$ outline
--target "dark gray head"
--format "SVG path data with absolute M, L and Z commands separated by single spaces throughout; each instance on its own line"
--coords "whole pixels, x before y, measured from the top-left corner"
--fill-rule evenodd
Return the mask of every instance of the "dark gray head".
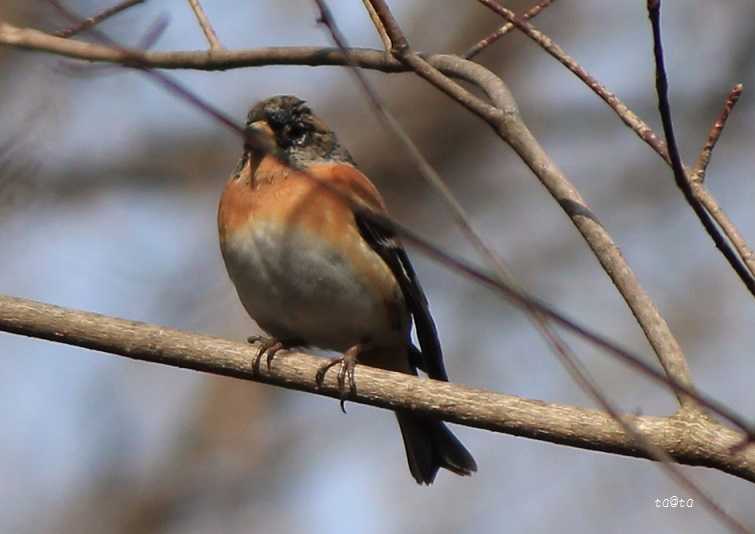
M 247 117 L 246 128 L 264 132 L 273 137 L 279 155 L 295 166 L 303 167 L 319 161 L 338 161 L 354 163 L 347 150 L 340 145 L 336 136 L 319 117 L 313 114 L 306 102 L 294 96 L 286 95 L 279 95 L 261 101 L 252 107 Z

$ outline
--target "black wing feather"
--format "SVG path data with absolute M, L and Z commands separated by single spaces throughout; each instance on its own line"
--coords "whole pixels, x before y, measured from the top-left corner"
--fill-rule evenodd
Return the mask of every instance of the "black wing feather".
M 394 234 L 381 226 L 372 223 L 362 214 L 355 212 L 354 216 L 361 234 L 371 247 L 383 260 L 388 266 L 397 280 L 414 322 L 420 350 L 412 346 L 410 352 L 411 363 L 426 372 L 430 378 L 444 381 L 448 381 L 443 361 L 442 352 L 435 324 L 429 309 L 428 302 L 407 254 L 396 239 Z

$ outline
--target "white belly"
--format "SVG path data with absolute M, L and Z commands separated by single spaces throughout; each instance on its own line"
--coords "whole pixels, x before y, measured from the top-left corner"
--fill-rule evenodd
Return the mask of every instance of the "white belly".
M 358 343 L 370 342 L 381 345 L 396 346 L 408 338 L 410 325 L 402 304 L 399 308 L 402 316 L 392 318 L 386 300 L 362 278 L 356 275 L 349 260 L 324 242 L 313 238 L 301 230 L 284 233 L 276 227 L 257 222 L 252 235 L 236 235 L 221 244 L 224 259 L 229 273 L 244 307 L 260 327 L 275 338 L 328 349 L 343 351 Z M 388 269 L 377 254 L 365 243 L 364 253 L 378 264 L 378 269 L 390 277 Z M 391 300 L 401 300 L 397 287 Z

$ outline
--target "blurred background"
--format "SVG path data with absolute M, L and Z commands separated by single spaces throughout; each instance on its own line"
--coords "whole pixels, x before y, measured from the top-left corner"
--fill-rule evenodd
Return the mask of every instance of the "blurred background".
M 391 413 L 351 403 L 345 416 L 332 399 L 126 359 L 0 333 L 0 531 L 16 533 L 383 532 L 712 532 L 722 529 L 699 504 L 692 510 L 656 510 L 655 498 L 690 496 L 668 480 L 654 463 L 458 427 L 454 430 L 478 459 L 479 473 L 466 480 L 441 471 L 433 487 L 418 487 L 409 475 L 398 430 Z M 258 332 L 236 298 L 219 256 L 215 219 L 218 195 L 241 153 L 239 138 L 136 72 L 80 64 L 45 55 L 0 48 L 0 293 L 240 340 Z M 613 236 L 680 340 L 699 388 L 752 419 L 754 408 L 755 311 L 749 295 L 715 249 L 675 187 L 669 169 L 580 82 L 530 41 L 513 31 L 478 57 L 509 84 L 532 131 L 580 190 Z M 517 157 L 485 125 L 417 77 L 368 72 L 383 97 L 524 285 L 570 316 L 655 361 L 636 323 L 570 222 Z M 755 242 L 754 128 L 755 4 L 748 0 L 730 0 L 713 8 L 702 0 L 665 5 L 665 41 L 678 135 L 685 159 L 692 163 L 731 86 L 742 81 L 746 90 L 713 157 L 706 182 L 752 246 Z M 383 130 L 345 69 L 327 67 L 261 67 L 222 72 L 171 72 L 186 86 L 241 122 L 255 100 L 287 92 L 303 97 L 336 130 L 363 169 L 383 192 L 394 216 L 453 252 L 477 260 L 435 194 L 418 176 L 396 140 Z M 593 406 L 567 376 L 524 316 L 482 288 L 409 250 L 432 304 L 452 381 L 545 401 Z M 660 133 L 655 104 L 651 43 L 644 2 L 556 2 L 535 22 Z M 309 0 L 243 2 L 206 0 L 203 6 L 227 48 L 331 44 Z M 417 0 L 391 3 L 415 48 L 430 52 L 462 52 L 502 22 L 473 0 Z M 202 49 L 207 45 L 185 0 L 148 1 L 101 25 L 113 39 L 135 45 L 159 15 L 170 21 L 155 50 Z M 569 338 L 587 366 L 624 411 L 663 415 L 674 411 L 673 396 L 587 345 Z M 755 528 L 752 484 L 702 467 L 683 470 L 738 519 Z M 67 26 L 43 1 L 2 0 L 0 17 L 20 25 L 56 31 Z M 353 45 L 380 47 L 361 2 L 330 2 L 341 28 Z M 84 16 L 98 12 L 112 2 L 68 1 Z M 530 1 L 509 1 L 505 4 L 521 12 Z

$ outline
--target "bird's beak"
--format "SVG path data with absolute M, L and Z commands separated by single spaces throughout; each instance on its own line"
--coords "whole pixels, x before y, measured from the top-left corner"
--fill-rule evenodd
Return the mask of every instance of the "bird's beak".
M 247 139 L 245 144 L 248 148 L 257 152 L 269 153 L 275 151 L 276 147 L 274 132 L 266 121 L 256 121 L 247 126 Z

